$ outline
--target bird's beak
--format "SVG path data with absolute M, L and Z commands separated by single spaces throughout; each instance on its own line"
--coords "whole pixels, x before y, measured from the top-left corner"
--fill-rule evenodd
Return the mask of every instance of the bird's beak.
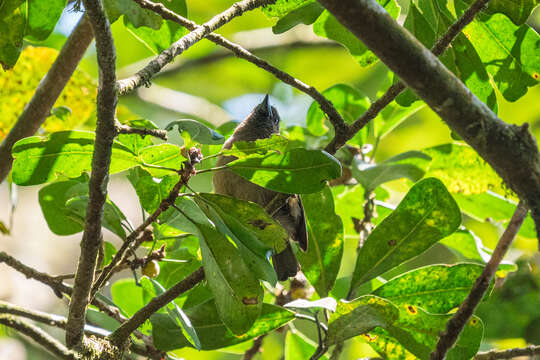
M 269 102 L 269 96 L 267 93 L 263 101 L 260 105 L 263 112 L 267 114 L 269 118 L 273 118 L 273 114 L 271 106 Z

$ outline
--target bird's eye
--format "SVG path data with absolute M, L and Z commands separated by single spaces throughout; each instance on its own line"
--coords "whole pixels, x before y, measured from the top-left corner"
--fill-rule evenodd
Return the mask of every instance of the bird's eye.
M 274 124 L 278 125 L 277 124 L 279 123 L 280 119 L 278 116 L 274 116 Z

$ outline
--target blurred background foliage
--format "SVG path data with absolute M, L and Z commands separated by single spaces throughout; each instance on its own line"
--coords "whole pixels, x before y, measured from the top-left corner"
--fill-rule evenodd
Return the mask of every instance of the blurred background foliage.
M 152 82 L 153 86 L 120 98 L 119 119 L 149 118 L 161 128 L 173 120 L 185 117 L 198 119 L 215 127 L 229 120 L 242 120 L 265 93 L 269 93 L 282 118 L 284 129 L 294 138 L 294 125 L 305 125 L 308 108 L 312 101 L 304 94 L 281 83 L 270 74 L 225 52 L 209 41 L 201 41 L 187 51 Z M 321 91 L 339 83 L 353 86 L 373 100 L 379 91 L 387 86 L 390 74 L 382 63 L 362 68 L 343 46 L 315 36 L 309 26 L 299 26 L 283 35 L 273 35 L 270 28 L 275 24 L 258 9 L 236 19 L 219 30 L 220 34 L 244 46 L 279 68 Z M 506 348 L 540 342 L 540 257 L 535 252 L 537 244 L 535 239 L 519 235 L 508 258 L 516 261 L 520 269 L 497 286 L 492 297 L 479 307 L 478 314 L 484 322 L 486 331 L 481 351 L 495 347 Z M 13 73 L 0 73 L 0 99 L 16 90 L 4 84 L 25 82 L 27 91 L 16 96 L 17 103 L 0 102 L 0 139 L 13 122 L 54 58 L 53 49 L 59 50 L 81 13 L 70 10 L 64 12 L 53 35 L 45 41 L 29 43 Z M 423 107 L 380 142 L 376 155 L 376 161 L 410 150 L 417 150 L 454 141 L 448 128 L 428 107 Z M 71 112 L 66 120 L 70 126 L 89 127 L 95 122 L 95 114 L 92 110 L 97 80 L 95 49 L 91 46 L 65 94 Z M 118 78 L 129 76 L 148 62 L 154 54 L 118 20 L 112 27 L 117 53 Z M 527 94 L 512 104 L 497 93 L 499 117 L 509 123 L 520 124 L 528 122 L 534 135 L 540 139 L 540 87 L 529 88 Z M 445 247 L 438 244 L 420 256 L 394 270 L 395 274 L 420 266 L 435 263 L 450 263 L 458 259 Z M 231 0 L 192 1 L 187 1 L 189 18 L 200 24 L 231 5 Z M 464 224 L 478 235 L 486 246 L 493 248 L 503 229 L 497 222 L 465 217 Z M 248 342 L 222 351 L 201 352 L 191 349 L 176 350 L 176 355 L 190 359 L 237 359 L 252 343 Z M 285 335 L 279 331 L 265 337 L 262 360 L 283 359 Z M 338 282 L 352 274 L 357 240 L 355 236 L 346 237 L 344 256 Z M 343 359 L 377 356 L 360 336 L 348 342 Z M 66 259 L 78 255 L 78 237 L 56 238 L 41 219 L 36 226 L 57 244 L 73 243 L 63 249 Z M 390 195 L 390 201 L 396 203 L 410 185 L 405 179 L 384 184 Z M 112 183 L 111 195 L 123 210 L 133 204 L 132 193 L 115 194 L 115 185 L 118 192 L 126 183 Z M 26 359 L 51 359 L 48 355 L 23 339 L 16 337 L 25 343 Z M 211 191 L 210 175 L 197 177 L 192 185 L 198 190 Z M 38 187 L 20 188 L 20 196 L 36 202 Z M 25 241 L 15 231 L 11 237 L 2 236 L 0 248 L 10 248 L 9 242 Z M 302 332 L 315 339 L 314 327 L 299 320 L 294 323 Z M 538 7 L 527 22 L 536 29 L 540 29 L 540 12 Z M 7 204 L 10 195 L 5 183 L 0 186 L 0 204 Z M 58 311 L 62 307 L 57 304 L 44 303 L 33 307 Z M 55 131 L 55 122 L 62 116 L 53 116 L 43 129 L 47 131 Z M 14 281 L 12 292 L 25 285 L 24 281 Z M 399 0 L 403 13 L 407 12 L 408 0 Z M 8 210 L 1 209 L 0 218 L 7 223 Z M 17 349 L 17 344 L 4 342 L 4 349 Z M 47 264 L 59 272 L 62 266 Z M 62 262 L 65 257 L 61 256 L 50 260 Z M 362 200 L 358 200 L 356 206 L 361 212 Z M 37 209 L 31 216 L 43 216 Z M 28 65 L 28 59 L 41 66 Z M 61 101 L 56 106 L 67 104 Z M 333 292 L 339 292 L 339 285 Z

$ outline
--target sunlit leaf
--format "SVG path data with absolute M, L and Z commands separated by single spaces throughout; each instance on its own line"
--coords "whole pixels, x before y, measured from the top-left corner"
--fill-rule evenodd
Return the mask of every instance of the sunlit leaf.
M 335 214 L 334 207 L 333 197 L 329 187 L 325 187 L 321 192 L 303 195 L 302 200 L 307 221 L 309 244 L 306 252 L 298 251 L 296 254 L 302 268 L 303 273 L 316 290 L 320 297 L 325 297 L 333 286 L 337 276 L 340 267 L 343 250 L 343 225 L 340 217 Z
M 408 304 L 420 307 L 431 313 L 446 313 L 452 309 L 460 305 L 469 293 L 477 278 L 483 271 L 484 266 L 478 264 L 463 263 L 452 265 L 432 265 L 413 270 L 398 276 L 390 280 L 374 291 L 373 294 L 391 301 L 397 305 Z
M 13 169 L 13 182 L 19 185 L 34 185 L 52 181 L 59 176 L 70 178 L 79 177 L 82 173 L 91 171 L 91 163 L 93 154 L 95 134 L 90 132 L 74 131 L 64 131 L 54 133 L 44 137 L 36 136 L 24 138 L 13 145 L 12 153 L 14 158 Z M 127 148 L 114 140 L 112 150 L 110 169 L 111 174 L 126 170 L 140 164 L 140 160 Z
M 404 359 L 405 352 L 403 348 L 418 358 L 424 360 L 428 360 L 437 343 L 441 332 L 446 328 L 446 324 L 452 315 L 436 315 L 428 313 L 422 308 L 411 305 L 399 305 L 399 317 L 393 325 L 384 329 L 378 328 L 370 332 L 366 337 L 370 345 L 383 356 L 390 358 Z M 483 336 L 483 324 L 479 317 L 473 315 L 461 333 L 456 343 L 448 352 L 445 358 L 451 360 L 470 359 L 477 352 Z
M 341 300 L 338 304 L 336 312 L 331 315 L 328 325 L 327 344 L 331 345 L 368 332 L 372 330 L 376 327 L 389 327 L 398 317 L 399 312 L 398 308 L 389 301 L 375 296 L 367 295 L 369 296 L 363 296 L 352 301 L 348 302 Z
M 341 166 L 338 160 L 326 152 L 319 150 L 308 150 L 300 148 L 296 148 L 281 154 L 273 153 L 262 157 L 258 156 L 250 156 L 244 159 L 239 159 L 225 165 L 234 172 L 252 182 L 256 184 L 278 192 L 289 193 L 298 193 L 303 194 L 316 192 L 322 190 L 325 186 L 326 181 L 339 177 L 341 174 Z
M 319 36 L 328 38 L 337 41 L 345 46 L 356 60 L 363 66 L 367 66 L 372 64 L 379 59 L 354 35 L 341 24 L 326 9 L 313 25 L 313 31 Z M 385 8 L 392 17 L 397 18 L 400 12 L 400 8 L 394 0 L 378 0 L 378 3 Z
M 442 183 L 434 178 L 427 178 L 417 183 L 412 187 L 393 213 L 384 219 L 372 232 L 361 249 L 359 253 L 351 284 L 351 289 L 353 293 L 361 284 L 422 253 L 438 241 L 456 230 L 461 222 L 461 214 L 457 205 Z
M 40 81 L 45 76 L 59 52 L 50 48 L 26 46 L 16 66 L 8 72 L 0 71 L 0 114 L 0 139 L 4 137 L 23 111 L 24 107 L 31 99 Z M 47 118 L 42 127 L 45 131 L 50 132 L 65 130 L 70 130 L 87 121 L 95 111 L 96 83 L 91 77 L 81 70 L 76 69 L 56 102 L 53 108 L 64 106 L 69 108 L 72 114 L 61 119 L 55 116 Z M 0 38 L 5 35 L 0 29 Z

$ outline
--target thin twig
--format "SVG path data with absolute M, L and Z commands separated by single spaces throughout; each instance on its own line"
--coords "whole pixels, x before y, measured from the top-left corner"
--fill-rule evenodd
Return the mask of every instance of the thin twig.
M 337 133 L 331 142 L 326 147 L 327 152 L 334 153 L 373 119 L 404 90 L 406 89 L 406 85 L 400 81 L 391 86 L 381 97 L 371 104 L 371 106 L 350 126 L 349 131 L 345 137 L 340 138 Z M 477 0 L 470 6 L 456 22 L 452 24 L 438 41 L 432 46 L 431 51 L 434 55 L 439 56 L 443 54 L 451 43 L 467 25 L 473 21 L 475 17 L 485 6 L 489 0 Z
M 0 314 L 11 314 L 30 319 L 42 323 L 46 325 L 65 329 L 68 320 L 63 316 L 51 314 L 29 309 L 2 301 L 0 301 Z M 84 329 L 84 332 L 89 335 L 93 335 L 99 337 L 104 337 L 110 335 L 109 331 L 94 326 L 86 325 Z
M 82 343 L 86 311 L 89 301 L 102 236 L 102 221 L 103 207 L 106 200 L 113 141 L 116 134 L 115 123 L 115 114 L 117 102 L 116 81 L 116 54 L 109 21 L 107 17 L 101 0 L 82 0 L 96 39 L 96 47 L 99 72 L 99 83 L 97 99 L 97 116 L 96 135 L 89 186 L 89 199 L 87 207 L 85 225 L 81 243 L 81 250 L 69 308 L 68 321 L 66 329 L 66 344 L 68 348 L 72 348 Z
M 0 183 L 4 180 L 11 169 L 13 159 L 11 153 L 12 146 L 19 140 L 25 137 L 33 136 L 49 115 L 54 104 L 60 95 L 76 68 L 93 39 L 92 29 L 86 16 L 83 16 L 68 38 L 47 74 L 40 82 L 31 100 L 25 107 L 22 113 L 0 146 Z
M 78 354 L 69 350 L 57 340 L 52 337 L 40 328 L 30 323 L 9 315 L 0 315 L 0 324 L 4 325 L 13 329 L 22 334 L 28 336 L 46 349 L 58 358 L 70 360 L 75 360 L 81 358 Z
M 523 348 L 516 348 L 504 350 L 491 350 L 487 352 L 478 353 L 474 356 L 473 360 L 488 360 L 505 359 L 509 359 L 517 357 L 528 356 L 532 358 L 537 355 L 540 355 L 540 346 L 533 345 Z
M 180 295 L 191 289 L 205 278 L 204 269 L 201 267 L 187 277 L 160 295 L 155 297 L 146 305 L 137 311 L 129 320 L 125 322 L 110 335 L 109 338 L 113 344 L 120 344 L 124 343 L 131 333 L 144 323 L 150 316 Z
M 127 237 L 122 246 L 117 252 L 111 261 L 110 264 L 105 267 L 96 281 L 92 289 L 92 297 L 101 288 L 115 271 L 115 268 L 121 265 L 125 258 L 127 250 L 133 247 L 133 245 L 138 236 L 142 233 L 165 211 L 174 203 L 182 186 L 186 183 L 184 175 L 180 179 L 175 185 L 166 198 L 162 200 L 158 208 L 140 225 L 131 233 Z
M 147 85 L 153 76 L 160 71 L 177 56 L 181 54 L 190 47 L 208 35 L 208 34 L 226 24 L 236 17 L 242 15 L 244 12 L 249 11 L 261 6 L 273 3 L 276 0 L 243 0 L 233 4 L 230 8 L 215 16 L 210 20 L 174 43 L 167 49 L 161 53 L 145 67 L 132 76 L 118 81 L 118 94 L 124 95 L 143 85 Z
M 116 129 L 118 134 L 138 134 L 143 137 L 148 135 L 159 138 L 165 141 L 168 139 L 167 135 L 167 131 L 162 129 L 157 129 L 141 128 L 131 127 L 127 125 L 116 122 Z
M 245 60 L 270 73 L 283 82 L 305 93 L 314 99 L 319 105 L 321 109 L 328 117 L 335 129 L 337 133 L 347 133 L 348 129 L 346 124 L 341 116 L 332 103 L 325 97 L 314 87 L 306 84 L 255 55 L 241 46 L 230 41 L 220 35 L 214 33 L 206 34 L 207 39 L 233 52 L 236 56 Z M 179 15 L 173 12 L 160 3 L 156 3 L 148 0 L 132 0 L 143 8 L 151 10 L 163 17 L 164 19 L 174 21 L 192 31 L 196 31 L 204 26 L 200 26 L 194 22 Z
M 477 279 L 470 292 L 457 311 L 448 322 L 445 330 L 441 335 L 435 349 L 431 354 L 430 360 L 440 360 L 444 359 L 448 350 L 452 347 L 479 303 L 482 299 L 499 265 L 511 244 L 528 212 L 524 203 L 520 201 L 506 229 L 502 235 L 490 259 L 486 265 L 482 273 Z
M 268 334 L 263 334 L 255 339 L 253 344 L 244 354 L 242 360 L 252 360 L 256 354 L 260 353 L 263 351 L 261 350 L 264 337 Z

